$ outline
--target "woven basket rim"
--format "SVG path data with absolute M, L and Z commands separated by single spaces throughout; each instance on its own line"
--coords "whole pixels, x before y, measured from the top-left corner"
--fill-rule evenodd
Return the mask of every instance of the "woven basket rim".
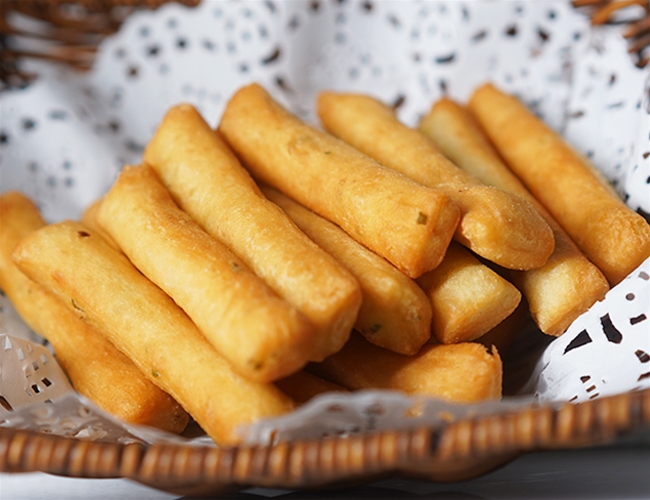
M 252 486 L 291 489 L 308 489 L 367 483 L 382 477 L 400 475 L 441 482 L 464 480 L 482 475 L 522 454 L 540 450 L 563 449 L 610 444 L 619 437 L 650 426 L 650 388 L 578 403 L 549 403 L 501 414 L 462 419 L 438 429 L 427 427 L 370 432 L 346 437 L 339 436 L 282 442 L 267 446 L 242 445 L 225 448 L 181 443 L 168 444 L 110 443 L 63 437 L 30 430 L 0 427 L 0 472 L 43 472 L 72 477 L 97 478 L 127 478 L 154 488 L 181 495 L 214 494 Z

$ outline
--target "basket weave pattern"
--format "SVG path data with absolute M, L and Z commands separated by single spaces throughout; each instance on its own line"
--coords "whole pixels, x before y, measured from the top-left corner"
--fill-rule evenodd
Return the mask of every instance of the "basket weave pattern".
M 135 11 L 141 9 L 156 9 L 173 0 L 1 0 L 0 6 L 0 81 L 7 87 L 21 87 L 32 81 L 37 76 L 21 70 L 21 61 L 25 58 L 35 58 L 61 62 L 73 68 L 82 70 L 90 68 L 99 45 L 105 37 L 117 31 L 124 20 Z M 17 41 L 21 39 L 37 43 L 35 48 L 23 49 Z M 196 6 L 200 0 L 174 0 L 175 2 L 189 6 Z M 30 21 L 27 25 L 18 21 L 17 17 Z
M 622 21 L 625 26 L 622 32 L 624 38 L 628 39 L 628 52 L 635 56 L 637 67 L 645 67 L 650 61 L 650 55 L 644 52 L 650 45 L 650 2 L 646 0 L 572 0 L 572 5 L 577 8 L 583 10 L 590 16 L 592 25 L 596 26 L 606 24 L 617 24 L 617 14 L 636 7 L 641 14 Z
M 201 0 L 1 0 L 0 5 L 0 82 L 6 87 L 23 87 L 37 76 L 21 70 L 21 61 L 26 58 L 36 58 L 62 62 L 76 69 L 87 69 L 91 66 L 99 44 L 103 38 L 117 31 L 124 20 L 134 11 L 140 9 L 156 9 L 164 4 L 172 2 L 195 7 Z M 640 8 L 642 13 L 624 21 L 623 35 L 629 42 L 629 51 L 639 67 L 647 66 L 650 58 L 645 49 L 650 45 L 650 3 L 646 0 L 572 0 L 572 5 L 588 14 L 593 25 L 618 24 L 617 15 L 629 8 Z M 39 29 L 26 29 L 12 22 L 16 14 L 37 22 Z M 21 49 L 16 39 L 37 40 L 41 43 L 37 49 Z
M 127 444 L 96 442 L 66 438 L 24 430 L 0 428 L 0 472 L 39 471 L 67 476 L 101 478 L 122 477 L 177 494 L 187 495 L 212 494 L 249 486 L 301 489 L 326 486 L 356 484 L 395 474 L 445 482 L 469 479 L 487 472 L 526 452 L 609 443 L 619 436 L 650 425 L 650 389 L 573 404 L 547 405 L 514 413 L 457 421 L 437 431 L 429 428 L 388 431 L 351 436 L 278 443 L 270 446 L 245 446 L 221 448 L 179 444 Z

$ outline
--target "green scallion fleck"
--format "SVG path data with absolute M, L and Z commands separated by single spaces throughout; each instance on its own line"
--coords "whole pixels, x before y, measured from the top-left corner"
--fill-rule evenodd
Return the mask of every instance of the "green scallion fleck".
M 82 308 L 78 305 L 74 299 L 75 298 L 71 298 L 71 302 L 74 309 L 79 311 L 83 313 L 84 312 Z

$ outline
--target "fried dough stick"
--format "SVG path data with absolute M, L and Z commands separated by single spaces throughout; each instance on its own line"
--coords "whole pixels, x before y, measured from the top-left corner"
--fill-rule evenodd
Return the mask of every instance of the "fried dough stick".
M 442 155 L 432 142 L 421 133 L 399 122 L 393 109 L 367 95 L 323 92 L 318 97 L 318 114 L 325 129 L 376 160 L 380 163 L 405 175 L 423 185 L 443 191 L 457 204 L 461 211 L 461 219 L 453 238 L 479 255 L 505 268 L 523 270 L 539 267 L 545 263 L 554 246 L 553 234 L 547 223 L 527 201 L 496 188 L 487 186 L 474 177 L 464 172 Z
M 551 215 L 506 166 L 470 113 L 459 104 L 449 99 L 443 99 L 434 104 L 428 115 L 423 118 L 419 126 L 421 131 L 430 137 L 442 152 L 460 167 L 484 182 L 516 194 L 528 200 L 545 219 L 554 232 L 556 246 L 546 264 L 540 268 L 523 272 L 515 272 L 511 274 L 513 280 L 525 295 L 534 321 L 543 332 L 556 336 L 561 335 L 576 318 L 599 300 L 603 299 L 609 288 L 607 280 L 596 266 L 586 258 Z
M 354 327 L 372 343 L 401 354 L 415 354 L 423 344 L 429 340 L 431 329 L 431 306 L 428 298 L 413 280 L 409 278 L 391 264 L 354 240 L 341 229 L 273 188 L 262 185 L 261 189 L 268 199 L 280 206 L 287 214 L 310 238 L 344 265 L 359 281 L 363 295 L 363 301 Z
M 97 217 L 99 223 L 119 245 L 134 265 L 154 283 L 163 289 L 188 315 L 219 353 L 228 360 L 241 375 L 259 382 L 269 382 L 296 372 L 307 363 L 318 339 L 310 322 L 299 312 L 276 294 L 223 244 L 208 234 L 186 213 L 177 206 L 153 169 L 146 164 L 135 167 L 126 166 L 101 203 Z
M 95 233 L 78 222 L 65 221 L 36 230 L 20 242 L 13 252 L 13 260 L 23 272 L 46 289 L 51 290 L 73 311 L 129 357 L 149 380 L 173 396 L 217 444 L 235 444 L 240 439 L 235 430 L 239 425 L 286 413 L 294 408 L 294 403 L 274 386 L 249 381 L 236 373 L 225 359 L 216 352 L 185 313 L 159 288 L 140 273 L 126 257 L 109 246 Z
M 435 270 L 424 273 L 416 280 L 418 287 L 409 279 L 384 260 L 354 241 L 339 228 L 272 188 L 262 186 L 263 191 L 269 199 L 281 206 L 306 234 L 350 269 L 360 282 L 365 296 L 355 327 L 371 343 L 401 354 L 415 354 L 432 333 L 440 343 L 455 343 L 474 340 L 490 330 L 510 315 L 520 302 L 521 294 L 513 285 L 482 263 L 466 249 L 452 241 L 442 262 Z
M 23 274 L 11 260 L 11 252 L 23 238 L 46 225 L 37 208 L 27 197 L 18 192 L 8 192 L 0 196 L 0 286 L 28 326 L 51 343 L 58 361 L 77 391 L 91 400 L 101 409 L 128 423 L 151 426 L 175 433 L 181 432 L 188 423 L 189 416 L 173 398 L 148 380 L 130 360 L 90 326 L 71 311 L 57 298 Z
M 313 323 L 318 341 L 309 359 L 319 360 L 340 349 L 347 340 L 361 303 L 361 290 L 354 277 L 330 256 L 316 245 L 293 224 L 282 210 L 264 197 L 255 183 L 226 144 L 191 105 L 179 105 L 169 110 L 144 153 L 145 162 L 154 168 L 178 204 L 211 235 L 226 244 L 245 264 L 280 296 L 294 306 Z
M 341 351 L 321 362 L 308 365 L 309 371 L 325 379 L 352 390 L 371 389 L 385 389 L 402 391 L 408 394 L 433 396 L 460 403 L 471 403 L 501 398 L 502 366 L 500 358 L 496 351 L 491 352 L 483 345 L 471 342 L 446 345 L 426 344 L 416 356 L 403 356 L 373 345 L 357 333 L 353 333 L 349 341 Z
M 111 246 L 115 249 L 121 251 L 119 245 L 114 241 L 110 235 L 98 222 L 98 215 L 102 200 L 101 197 L 89 205 L 83 212 L 80 222 L 90 229 L 97 233 Z
M 447 344 L 471 341 L 483 335 L 512 314 L 521 300 L 521 294 L 516 287 L 480 261 L 468 250 L 456 242 L 452 242 L 442 263 L 435 269 L 422 275 L 417 281 L 430 299 L 433 311 L 431 329 L 434 336 L 440 343 Z
M 577 152 L 514 97 L 503 93 L 491 84 L 486 84 L 475 91 L 470 100 L 468 106 L 506 163 L 522 181 L 533 195 L 540 201 L 567 233 L 588 259 L 597 266 L 614 287 L 650 255 L 650 226 L 643 218 L 628 208 L 586 158 Z
M 442 258 L 459 220 L 458 207 L 442 192 L 424 187 L 394 171 L 384 167 L 333 136 L 309 126 L 283 108 L 259 85 L 251 84 L 238 90 L 228 103 L 219 128 L 228 142 L 255 178 L 281 191 L 308 208 L 338 225 L 358 241 L 386 259 L 410 277 L 414 278 L 438 265 Z

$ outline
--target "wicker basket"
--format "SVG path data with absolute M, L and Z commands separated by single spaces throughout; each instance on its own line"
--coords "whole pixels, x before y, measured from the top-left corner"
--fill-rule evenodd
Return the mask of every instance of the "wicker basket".
M 75 69 L 88 69 L 91 65 L 100 42 L 107 36 L 117 31 L 122 23 L 130 14 L 139 9 L 155 9 L 173 0 L 1 0 L 0 5 L 0 82 L 9 87 L 21 87 L 32 81 L 37 76 L 21 70 L 21 60 L 25 58 L 35 58 L 61 62 Z M 16 42 L 20 39 L 34 42 L 35 48 L 23 49 Z M 198 4 L 200 0 L 176 0 L 177 3 L 193 6 Z M 29 21 L 29 26 L 20 22 L 20 18 Z
M 21 87 L 33 80 L 36 75 L 21 70 L 21 59 L 36 58 L 62 62 L 76 69 L 87 69 L 91 66 L 99 44 L 103 38 L 115 32 L 126 18 L 136 9 L 155 9 L 164 4 L 173 2 L 195 7 L 201 0 L 1 0 L 0 5 L 0 82 L 9 87 Z M 623 36 L 629 40 L 629 51 L 638 66 L 645 67 L 650 60 L 650 56 L 644 51 L 650 44 L 650 3 L 646 0 L 572 0 L 573 6 L 586 12 L 591 18 L 593 25 L 624 23 Z M 18 38 L 41 41 L 39 48 L 26 50 L 15 46 Z M 27 29 L 12 21 L 17 14 L 37 22 L 38 27 Z M 641 9 L 642 14 L 633 14 L 632 18 L 620 21 L 617 15 L 629 8 Z
M 464 480 L 486 473 L 510 461 L 523 453 L 541 450 L 562 449 L 610 443 L 620 436 L 650 426 L 650 389 L 593 400 L 579 404 L 551 404 L 512 413 L 457 421 L 440 430 L 425 428 L 370 433 L 349 437 L 330 437 L 321 439 L 279 443 L 271 446 L 245 446 L 222 448 L 177 444 L 125 444 L 86 441 L 23 430 L 0 428 L 0 472 L 40 471 L 65 476 L 91 478 L 127 478 L 155 488 L 181 495 L 212 495 L 251 486 L 294 489 L 350 486 L 396 475 L 445 482 Z
M 650 60 L 650 55 L 644 52 L 650 44 L 650 2 L 646 0 L 572 0 L 573 6 L 586 11 L 591 18 L 591 22 L 595 26 L 606 24 L 625 24 L 622 34 L 629 42 L 628 52 L 635 57 L 637 66 L 645 67 Z M 621 20 L 616 16 L 629 8 L 636 8 L 643 13 L 632 18 Z

